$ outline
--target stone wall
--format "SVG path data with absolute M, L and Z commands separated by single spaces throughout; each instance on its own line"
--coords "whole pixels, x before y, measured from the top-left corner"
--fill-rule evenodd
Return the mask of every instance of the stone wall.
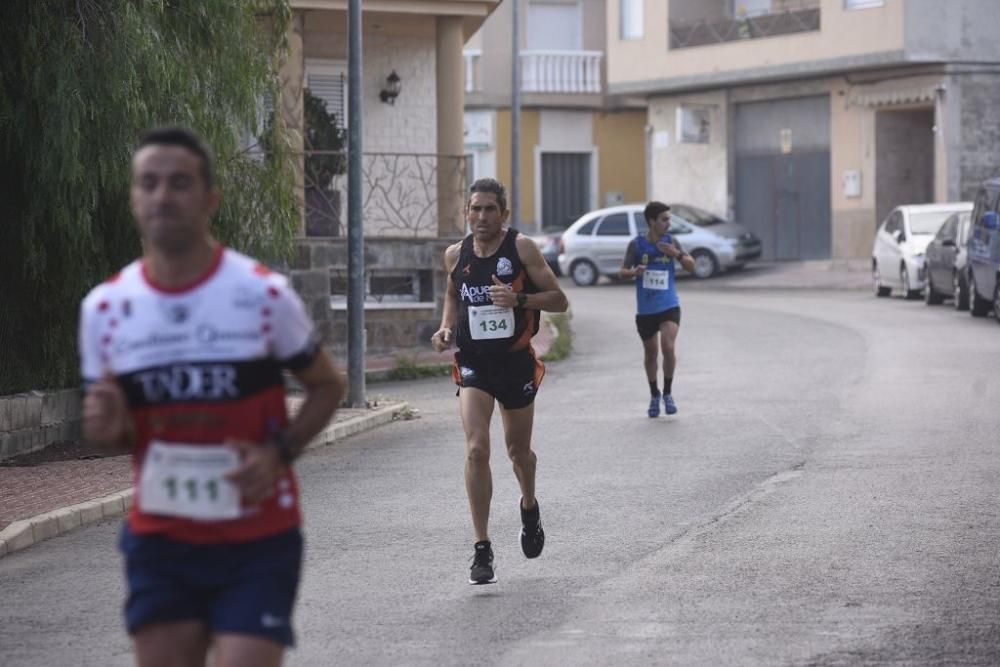
M 36 391 L 0 397 L 0 460 L 42 449 L 52 443 L 80 438 L 81 392 L 74 389 L 44 392 Z

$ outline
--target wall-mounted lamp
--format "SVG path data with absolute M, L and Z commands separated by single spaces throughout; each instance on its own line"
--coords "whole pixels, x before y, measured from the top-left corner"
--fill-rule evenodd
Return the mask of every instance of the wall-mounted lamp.
M 394 69 L 386 79 L 385 87 L 380 91 L 380 98 L 383 103 L 387 103 L 393 105 L 401 90 L 401 80 Z

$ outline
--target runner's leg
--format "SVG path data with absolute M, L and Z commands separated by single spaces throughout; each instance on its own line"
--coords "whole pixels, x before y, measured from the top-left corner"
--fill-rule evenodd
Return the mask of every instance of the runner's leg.
M 489 460 L 490 456 L 489 428 L 494 408 L 495 399 L 489 394 L 479 389 L 464 386 L 460 391 L 460 409 L 467 442 L 467 455 L 465 467 L 465 478 L 476 541 L 489 540 L 488 524 L 492 491 L 492 478 Z
M 217 667 L 280 667 L 285 647 L 280 644 L 268 639 L 235 634 L 217 634 L 214 639 L 215 663 Z
M 535 505 L 535 480 L 537 457 L 531 447 L 531 441 L 533 424 L 534 402 L 525 407 L 516 409 L 508 410 L 501 407 L 500 411 L 503 423 L 507 450 L 515 474 L 519 483 L 523 500 L 522 509 L 532 509 Z
M 663 356 L 663 369 L 665 380 L 668 378 L 673 378 L 676 362 L 675 344 L 679 329 L 679 325 L 671 321 L 666 321 L 660 324 L 660 345 Z
M 153 623 L 140 627 L 135 633 L 133 638 L 137 662 L 140 667 L 204 667 L 210 639 L 208 628 L 204 622 L 195 620 L 162 623 Z
M 655 334 L 642 341 L 644 354 L 644 366 L 648 383 L 657 383 L 657 369 L 659 341 L 659 336 Z

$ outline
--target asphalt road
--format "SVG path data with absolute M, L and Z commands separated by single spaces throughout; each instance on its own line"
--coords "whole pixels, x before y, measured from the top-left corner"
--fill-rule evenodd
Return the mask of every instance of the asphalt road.
M 1000 458 L 1000 326 L 949 309 L 849 292 L 688 289 L 682 284 L 683 319 L 674 392 L 680 414 L 653 420 L 644 416 L 648 397 L 628 285 L 569 288 L 576 339 L 572 358 L 551 364 L 537 402 L 538 493 L 548 542 L 542 558 L 527 562 L 518 548 L 518 490 L 501 446 L 495 446 L 493 533 L 499 585 L 478 587 L 466 585 L 472 537 L 462 479 L 463 445 L 454 391 L 446 378 L 371 387 L 372 392 L 408 399 L 420 415 L 308 454 L 298 466 L 303 484 L 308 558 L 295 621 L 301 639 L 289 665 L 494 665 L 723 664 L 1000 664 L 1000 516 L 997 495 Z M 0 665 L 123 665 L 132 663 L 119 615 L 123 589 L 115 543 L 117 524 L 88 527 L 0 560 Z

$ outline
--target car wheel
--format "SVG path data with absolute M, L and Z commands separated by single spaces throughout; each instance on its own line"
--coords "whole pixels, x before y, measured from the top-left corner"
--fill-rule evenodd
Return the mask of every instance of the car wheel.
M 953 271 L 953 299 L 955 309 L 960 311 L 968 309 L 968 292 L 963 280 L 961 272 Z
M 595 265 L 589 260 L 582 259 L 574 261 L 570 268 L 570 276 L 574 283 L 579 286 L 592 286 L 598 281 L 599 275 L 598 271 Z
M 911 289 L 909 279 L 908 270 L 905 264 L 903 264 L 900 269 L 900 279 L 902 287 L 903 297 L 905 299 L 913 299 L 919 296 L 919 291 Z
M 872 267 L 873 292 L 876 297 L 885 297 L 889 296 L 891 292 L 891 288 L 882 285 L 881 277 L 877 262 L 873 260 Z
M 925 304 L 929 306 L 942 303 L 943 297 L 936 292 L 931 279 L 929 271 L 923 289 L 923 295 Z
M 969 311 L 971 316 L 976 317 L 983 317 L 987 315 L 992 305 L 990 301 L 979 296 L 975 281 L 974 275 L 970 271 L 968 288 L 969 292 Z
M 718 263 L 712 252 L 702 249 L 698 249 L 691 253 L 694 263 L 694 267 L 693 274 L 700 279 L 705 279 L 714 275 L 718 270 Z

